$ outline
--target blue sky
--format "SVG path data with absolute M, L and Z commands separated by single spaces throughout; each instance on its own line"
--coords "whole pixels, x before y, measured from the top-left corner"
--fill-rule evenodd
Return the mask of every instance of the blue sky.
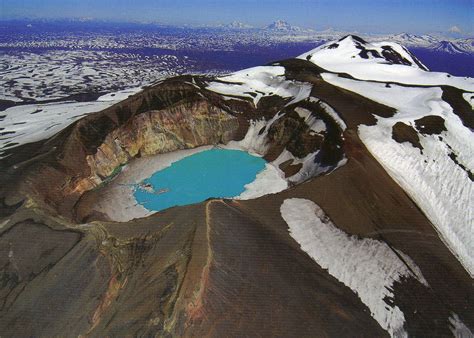
M 404 31 L 418 33 L 438 31 L 446 31 L 453 26 L 459 27 L 463 32 L 470 33 L 474 32 L 474 0 L 362 0 L 358 1 L 330 0 L 206 0 L 199 1 L 191 0 L 0 0 L 0 17 L 4 19 L 24 17 L 49 18 L 72 18 L 85 17 L 123 21 L 137 20 L 142 21 L 154 21 L 172 24 L 209 24 L 224 23 L 236 20 L 258 26 L 264 25 L 277 19 L 283 19 L 295 25 L 319 29 L 332 28 L 366 32 L 399 32 Z

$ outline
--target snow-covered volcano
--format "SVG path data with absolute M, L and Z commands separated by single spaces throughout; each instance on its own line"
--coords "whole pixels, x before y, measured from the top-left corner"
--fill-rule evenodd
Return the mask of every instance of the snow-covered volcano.
M 6 282 L 0 286 L 9 306 L 0 310 L 0 331 L 32 336 L 30 327 L 17 319 L 18 313 L 26 313 L 33 323 L 40 323 L 43 336 L 56 336 L 71 323 L 78 324 L 69 329 L 70 335 L 97 335 L 218 336 L 394 336 L 470 336 L 474 326 L 472 277 L 474 273 L 474 175 L 474 80 L 430 71 L 411 52 L 395 42 L 369 43 L 354 35 L 330 42 L 298 57 L 217 77 L 187 75 L 162 81 L 120 102 L 106 96 L 107 109 L 95 101 L 78 111 L 66 112 L 68 106 L 23 106 L 28 118 L 20 119 L 22 107 L 7 108 L 0 123 L 5 148 L 0 161 L 0 248 Z M 268 167 L 252 183 L 256 193 L 238 200 L 211 199 L 195 205 L 171 208 L 156 214 L 140 214 L 130 193 L 132 178 L 175 160 L 178 153 L 193 151 L 203 146 L 237 148 L 264 157 Z M 57 238 L 63 247 L 37 241 L 38 235 Z M 42 311 L 31 311 L 31 299 L 22 298 L 24 289 Z M 31 261 L 46 267 L 36 270 Z M 49 288 L 69 291 L 66 295 Z
M 434 72 L 429 72 L 427 67 L 403 46 L 393 42 L 379 42 L 369 43 L 357 36 L 349 35 L 337 41 L 332 41 L 299 56 L 299 58 L 307 60 L 330 72 L 345 73 L 356 79 L 370 81 L 392 82 L 410 85 L 425 85 L 430 86 L 449 85 L 468 90 L 472 90 L 469 80 L 452 76 L 446 73 Z
M 311 51 L 300 56 L 300 58 L 305 58 L 310 61 L 318 64 L 323 67 L 330 64 L 338 65 L 347 64 L 353 66 L 359 64 L 366 65 L 406 65 L 423 70 L 429 70 L 405 48 L 397 43 L 389 42 L 378 42 L 370 43 L 357 36 L 349 35 L 337 41 L 331 41 Z
M 297 26 L 294 26 L 285 21 L 281 20 L 278 20 L 264 27 L 265 30 L 269 30 L 281 32 L 302 32 L 306 30 L 302 28 Z

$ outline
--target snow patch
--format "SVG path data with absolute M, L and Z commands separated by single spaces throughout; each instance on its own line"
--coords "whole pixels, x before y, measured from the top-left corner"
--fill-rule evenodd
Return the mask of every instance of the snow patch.
M 262 97 L 276 95 L 285 98 L 292 98 L 289 104 L 295 103 L 305 99 L 309 96 L 312 86 L 308 84 L 294 81 L 290 81 L 285 78 L 285 68 L 280 66 L 259 66 L 239 71 L 223 77 L 217 78 L 218 81 L 209 83 L 207 89 L 223 95 L 251 98 L 256 107 Z
M 411 114 L 419 116 L 426 115 L 432 111 L 431 102 L 437 99 L 440 104 L 444 103 L 441 98 L 442 90 L 438 87 L 429 88 L 417 87 L 409 87 L 392 84 L 388 86 L 384 83 L 377 83 L 353 80 L 341 77 L 335 74 L 327 73 L 320 74 L 324 81 L 341 88 L 348 90 L 375 101 L 402 111 L 407 115 Z
M 102 102 L 108 102 L 112 101 L 117 102 L 122 101 L 135 94 L 136 94 L 142 90 L 142 87 L 137 87 L 133 88 L 127 89 L 112 93 L 110 93 L 100 96 L 97 100 L 97 101 Z
M 259 120 L 251 120 L 250 125 L 245 136 L 242 140 L 238 141 L 230 141 L 227 146 L 231 148 L 245 150 L 252 153 L 262 156 L 267 152 L 268 146 L 267 138 L 266 137 L 268 133 L 268 128 L 272 124 L 264 119 Z M 265 132 L 261 132 L 262 129 Z
M 309 101 L 311 102 L 318 103 L 333 120 L 338 124 L 342 131 L 346 130 L 347 126 L 345 123 L 336 111 L 328 104 L 319 99 L 310 96 Z M 325 76 L 326 73 L 321 74 Z
M 452 314 L 449 318 L 449 322 L 453 326 L 450 328 L 455 338 L 473 338 L 474 336 L 474 335 L 471 331 L 460 319 L 457 314 L 453 313 Z
M 316 133 L 320 133 L 326 130 L 326 126 L 324 122 L 320 119 L 319 119 L 312 115 L 311 111 L 301 107 L 298 107 L 294 109 L 297 114 L 302 118 L 312 131 Z
M 291 159 L 293 165 L 303 164 L 299 172 L 286 179 L 292 184 L 298 184 L 318 175 L 332 171 L 346 164 L 348 159 L 345 157 L 338 162 L 336 166 L 324 167 L 319 165 L 315 160 L 319 153 L 319 151 L 314 152 L 309 154 L 303 158 L 299 158 L 295 156 L 289 151 L 285 148 L 282 152 L 277 159 L 271 163 L 278 167 L 283 163 Z
M 256 179 L 252 182 L 246 185 L 245 186 L 245 191 L 240 194 L 236 199 L 247 200 L 257 198 L 265 195 L 277 193 L 284 190 L 288 188 L 288 182 L 285 180 L 284 175 L 278 168 L 271 164 L 267 163 L 264 170 L 257 174 Z
M 463 93 L 463 98 L 470 104 L 472 109 L 474 109 L 474 93 Z
M 282 217 L 288 225 L 290 234 L 300 245 L 305 252 L 323 268 L 327 269 L 329 273 L 354 291 L 365 305 L 369 308 L 374 319 L 379 323 L 381 327 L 389 332 L 391 336 L 402 337 L 407 335 L 403 328 L 405 320 L 403 312 L 396 306 L 392 307 L 385 302 L 384 298 L 393 298 L 392 285 L 403 277 L 412 277 L 418 279 L 423 285 L 429 286 L 414 262 L 405 255 L 404 259 L 410 260 L 409 267 L 417 267 L 415 276 L 410 270 L 406 262 L 402 261 L 399 257 L 386 243 L 367 238 L 360 239 L 355 236 L 351 236 L 337 228 L 320 207 L 310 200 L 294 198 L 284 201 L 280 209 Z

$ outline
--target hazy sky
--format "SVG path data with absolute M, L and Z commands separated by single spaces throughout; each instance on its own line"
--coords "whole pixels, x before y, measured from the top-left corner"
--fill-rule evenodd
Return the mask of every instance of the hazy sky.
M 283 19 L 295 25 L 319 29 L 332 27 L 342 29 L 379 32 L 398 32 L 402 31 L 417 32 L 447 31 L 451 26 L 457 26 L 464 32 L 472 33 L 474 29 L 474 0 L 364 0 L 358 1 L 324 0 L 193 0 L 0 0 L 0 15 L 2 19 L 25 17 L 52 18 L 89 17 L 99 19 L 151 21 L 175 24 L 207 24 L 226 23 L 236 20 L 258 26 L 266 24 L 277 19 Z

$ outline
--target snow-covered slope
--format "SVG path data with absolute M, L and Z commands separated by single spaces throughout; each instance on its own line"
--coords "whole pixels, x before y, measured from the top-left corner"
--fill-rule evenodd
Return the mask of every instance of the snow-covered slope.
M 251 98 L 256 106 L 261 98 L 265 96 L 277 95 L 283 98 L 292 98 L 290 103 L 294 103 L 305 99 L 309 96 L 311 89 L 311 85 L 303 83 L 287 80 L 285 77 L 285 68 L 280 66 L 260 66 L 239 71 L 229 75 L 219 78 L 215 81 L 210 82 L 207 89 L 226 96 L 230 98 Z
M 333 64 L 349 64 L 353 66 L 359 64 L 372 66 L 381 64 L 386 65 L 405 65 L 424 70 L 428 69 L 407 50 L 407 49 L 400 45 L 392 42 L 378 42 L 370 43 L 357 36 L 349 35 L 339 40 L 329 42 L 311 51 L 300 56 L 321 66 Z
M 378 123 L 373 126 L 359 126 L 360 137 L 371 152 L 420 207 L 435 226 L 443 239 L 470 273 L 474 276 L 474 209 L 472 202 L 474 198 L 474 184 L 472 176 L 474 172 L 474 134 L 453 111 L 452 107 L 442 99 L 442 90 L 438 87 L 411 87 L 359 81 L 343 78 L 333 74 L 323 74 L 324 81 L 359 94 L 373 100 L 397 109 L 397 113 L 391 118 L 378 118 Z M 419 141 L 419 145 L 395 141 L 397 125 L 413 131 Z M 432 130 L 426 125 L 435 123 L 439 125 L 438 130 Z
M 434 43 L 436 43 L 439 41 L 435 37 L 428 35 L 421 35 L 406 33 L 401 33 L 399 34 L 392 35 L 385 39 L 391 41 L 392 41 L 400 44 L 406 46 L 427 47 Z
M 378 323 L 394 337 L 406 337 L 403 326 L 405 321 L 403 312 L 397 307 L 388 307 L 383 298 L 394 298 L 391 290 L 393 283 L 403 278 L 411 277 L 415 278 L 424 285 L 429 286 L 419 269 L 407 256 L 400 252 L 395 252 L 385 243 L 368 238 L 362 239 L 348 235 L 336 227 L 320 207 L 313 202 L 305 199 L 292 198 L 285 200 L 280 209 L 282 217 L 288 225 L 291 236 L 300 244 L 301 248 L 323 268 L 328 269 L 329 273 L 354 291 L 367 306 Z
M 429 47 L 431 49 L 435 51 L 442 52 L 444 52 L 452 54 L 466 54 L 469 52 L 465 50 L 464 50 L 457 45 L 453 42 L 449 41 L 440 41 L 440 42 L 433 45 Z
M 99 97 L 96 101 L 86 102 L 65 101 L 65 102 L 42 104 L 21 105 L 9 108 L 2 112 L 0 114 L 4 116 L 0 121 L 0 160 L 5 150 L 21 145 L 42 140 L 54 135 L 85 115 L 100 111 L 117 103 L 138 92 L 142 89 L 138 87 L 114 93 L 110 93 Z
M 358 37 L 348 36 L 337 41 L 329 42 L 307 53 L 302 54 L 299 58 L 308 60 L 329 71 L 339 73 L 346 73 L 357 79 L 370 81 L 391 82 L 413 85 L 450 85 L 468 91 L 474 91 L 474 81 L 471 79 L 454 77 L 446 73 L 431 72 L 413 55 L 404 47 L 396 43 L 390 42 L 383 42 L 369 43 Z
M 472 53 L 474 53 L 474 38 L 467 38 L 463 39 L 458 39 L 454 41 L 457 46 L 463 50 Z

